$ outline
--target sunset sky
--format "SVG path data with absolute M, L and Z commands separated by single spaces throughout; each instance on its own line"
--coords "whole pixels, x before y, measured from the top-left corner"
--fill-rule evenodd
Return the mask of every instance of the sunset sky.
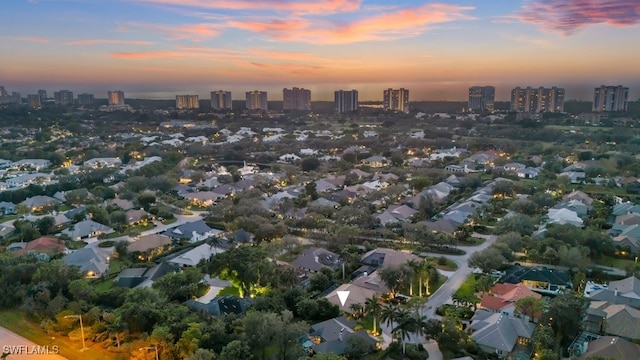
M 283 87 L 297 86 L 312 89 L 312 100 L 330 100 L 337 89 L 358 89 L 362 100 L 381 100 L 384 87 L 402 87 L 410 89 L 410 100 L 465 100 L 470 85 L 496 85 L 497 100 L 507 100 L 510 89 L 515 86 L 560 86 L 566 88 L 568 99 L 591 99 L 594 86 L 622 84 L 631 88 L 630 99 L 640 98 L 640 0 L 484 0 L 436 1 L 405 0 L 99 0 L 12 0 L 0 10 L 0 54 L 0 86 L 27 95 L 45 88 L 50 94 L 59 89 L 94 93 L 97 98 L 105 98 L 107 90 L 124 90 L 126 97 L 173 98 L 177 94 L 197 94 L 206 99 L 211 90 L 232 90 L 234 99 L 244 99 L 244 92 L 255 89 L 269 91 L 269 100 L 281 100 Z

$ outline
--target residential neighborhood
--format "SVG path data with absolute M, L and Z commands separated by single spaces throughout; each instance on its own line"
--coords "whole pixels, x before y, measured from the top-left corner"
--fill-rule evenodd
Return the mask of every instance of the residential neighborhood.
M 567 125 L 556 119 L 530 129 L 509 113 L 483 114 L 390 114 L 372 108 L 349 116 L 328 111 L 303 115 L 274 110 L 267 112 L 181 112 L 156 108 L 151 101 L 131 112 L 44 108 L 18 125 L 11 107 L 0 109 L 3 142 L 0 151 L 0 281 L 7 295 L 0 299 L 0 325 L 20 335 L 62 339 L 66 358 L 167 359 L 502 359 L 640 359 L 640 319 L 640 199 L 640 149 L 627 128 Z

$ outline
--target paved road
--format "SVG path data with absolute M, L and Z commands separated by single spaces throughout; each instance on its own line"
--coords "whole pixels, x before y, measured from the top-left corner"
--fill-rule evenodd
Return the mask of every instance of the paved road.
M 435 256 L 444 256 L 455 262 L 458 267 L 457 269 L 436 292 L 431 295 L 428 300 L 420 311 L 422 315 L 432 318 L 435 316 L 435 309 L 449 301 L 454 293 L 462 284 L 471 273 L 474 270 L 468 266 L 467 262 L 470 256 L 474 253 L 485 249 L 495 242 L 497 236 L 493 235 L 486 235 L 474 233 L 473 237 L 485 238 L 487 240 L 478 246 L 458 246 L 459 249 L 466 251 L 465 255 L 452 255 L 432 254 Z
M 55 354 L 55 339 L 52 339 L 50 344 L 44 344 L 44 346 L 39 346 L 32 342 L 0 326 L 0 352 L 9 353 L 7 360 L 45 360 L 65 360 L 67 359 L 59 355 Z
M 448 272 L 449 277 L 442 286 L 431 295 L 426 303 L 419 310 L 420 314 L 427 317 L 428 320 L 436 317 L 435 310 L 443 304 L 450 302 L 453 294 L 464 282 L 468 276 L 472 273 L 473 269 L 468 266 L 467 261 L 472 254 L 485 249 L 495 242 L 497 236 L 493 235 L 485 235 L 474 233 L 473 237 L 485 238 L 486 240 L 481 244 L 477 246 L 459 246 L 458 248 L 467 252 L 463 255 L 449 255 L 425 253 L 423 255 L 440 257 L 443 256 L 455 262 L 458 267 L 455 272 Z M 438 348 L 436 341 L 426 341 L 424 337 L 412 334 L 407 341 L 409 343 L 419 343 L 423 344 L 430 354 L 429 359 L 442 359 L 442 354 Z M 381 328 L 384 334 L 390 335 L 394 325 L 388 326 L 385 324 L 381 324 Z

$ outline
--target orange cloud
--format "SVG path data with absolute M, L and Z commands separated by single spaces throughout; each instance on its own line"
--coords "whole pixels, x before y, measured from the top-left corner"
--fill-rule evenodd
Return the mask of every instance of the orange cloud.
M 143 23 L 129 22 L 128 23 L 120 24 L 118 30 L 122 32 L 126 32 L 135 29 L 149 30 L 163 34 L 163 36 L 170 40 L 190 40 L 194 42 L 198 42 L 218 36 L 220 32 L 220 25 L 202 23 L 198 24 L 168 25 Z
M 367 41 L 380 41 L 391 40 L 419 35 L 427 30 L 429 26 L 440 23 L 472 18 L 464 13 L 474 9 L 473 7 L 460 6 L 443 4 L 427 4 L 422 6 L 379 15 L 355 21 L 347 24 L 323 23 L 314 24 L 306 20 L 296 19 L 287 21 L 281 20 L 274 20 L 270 22 L 248 21 L 231 21 L 226 24 L 233 27 L 264 34 L 278 41 L 293 41 L 317 44 L 343 44 Z
M 64 45 L 83 46 L 97 45 L 106 44 L 111 44 L 134 45 L 152 45 L 154 42 L 139 40 L 126 40 L 104 39 L 89 39 L 87 40 L 81 40 L 71 41 L 64 43 Z
M 117 59 L 136 60 L 162 59 L 177 58 L 203 58 L 226 59 L 235 59 L 243 56 L 239 54 L 219 52 L 221 53 L 197 51 L 157 51 L 155 52 L 114 52 L 110 53 L 110 56 Z
M 179 7 L 190 7 L 208 9 L 243 10 L 266 11 L 288 12 L 298 14 L 329 14 L 355 11 L 359 9 L 363 0 L 301 0 L 295 1 L 273 0 L 262 0 L 258 1 L 248 0 L 152 0 L 138 0 L 139 2 L 152 3 L 162 5 L 169 5 Z

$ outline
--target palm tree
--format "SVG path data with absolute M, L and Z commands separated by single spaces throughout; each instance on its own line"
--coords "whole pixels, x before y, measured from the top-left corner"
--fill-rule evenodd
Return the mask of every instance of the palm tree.
M 406 352 L 406 340 L 410 339 L 410 335 L 415 326 L 415 319 L 410 312 L 405 309 L 401 308 L 397 308 L 395 316 L 396 318 L 396 325 L 392 331 L 392 335 L 397 333 L 398 339 L 402 342 L 403 354 L 407 353 Z
M 413 297 L 413 284 L 415 275 L 419 273 L 422 262 L 421 262 L 414 260 L 409 260 L 407 263 L 408 267 L 412 270 L 410 282 L 409 295 Z
M 387 305 L 382 306 L 380 310 L 380 320 L 384 322 L 386 326 L 391 326 L 396 321 L 397 317 L 397 307 L 390 304 L 385 304 Z
M 352 317 L 357 320 L 358 319 L 361 317 L 363 310 L 363 306 L 359 303 L 354 303 L 350 305 L 350 309 L 352 310 Z
M 365 300 L 365 305 L 364 309 L 367 314 L 373 316 L 373 333 L 377 335 L 377 326 L 378 316 L 382 308 L 382 307 L 379 301 L 379 297 L 373 294 L 371 297 Z

